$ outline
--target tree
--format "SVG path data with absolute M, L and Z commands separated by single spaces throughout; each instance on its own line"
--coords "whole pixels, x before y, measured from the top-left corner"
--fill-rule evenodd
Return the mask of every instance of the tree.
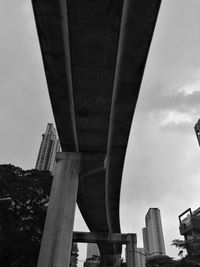
M 158 256 L 154 256 L 147 259 L 146 263 L 146 267 L 170 267 L 174 266 L 175 262 L 171 257 L 165 255 L 162 255 Z
M 176 246 L 179 250 L 179 256 L 182 256 L 182 258 L 179 264 L 180 267 L 200 266 L 200 236 L 196 235 L 198 236 L 192 236 L 186 240 L 182 240 L 176 239 L 172 241 L 172 245 Z M 189 253 L 184 258 L 183 255 L 184 250 L 187 250 Z
M 70 267 L 76 267 L 78 262 L 78 248 L 77 243 L 73 243 L 72 245 L 71 256 L 70 263 Z
M 0 165 L 0 242 L 0 266 L 9 267 L 36 267 L 37 262 L 46 213 L 50 192 L 52 180 L 52 176 L 50 172 L 46 171 L 32 170 L 25 171 L 18 167 L 11 165 Z

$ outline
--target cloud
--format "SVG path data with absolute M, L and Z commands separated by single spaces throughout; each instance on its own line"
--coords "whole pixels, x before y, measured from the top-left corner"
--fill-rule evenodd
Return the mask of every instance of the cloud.
M 154 112 L 166 110 L 173 110 L 181 112 L 200 112 L 199 102 L 200 100 L 200 81 L 195 81 L 189 84 L 185 84 L 178 88 L 172 88 L 166 87 L 169 85 L 158 84 L 154 83 L 144 86 L 146 87 L 141 89 L 146 91 L 142 93 L 142 99 L 139 101 L 142 101 L 141 106 L 142 104 L 141 110 L 144 112 Z M 197 84 L 196 88 L 193 84 Z
M 189 73 L 188 77 L 189 82 L 181 84 L 177 87 L 172 87 L 167 81 L 160 82 L 158 78 L 153 79 L 149 77 L 146 77 L 143 82 L 140 93 L 136 111 L 137 116 L 139 116 L 141 121 L 151 119 L 152 116 L 157 121 L 154 123 L 164 130 L 172 131 L 176 132 L 180 132 L 193 133 L 189 130 L 192 129 L 193 132 L 193 128 L 200 115 L 200 76 L 200 72 L 198 69 L 194 74 Z
M 166 127 L 166 126 L 170 125 L 174 126 L 172 125 L 178 126 L 182 124 L 186 124 L 191 122 L 192 120 L 192 119 L 191 115 L 190 115 L 186 113 L 175 111 L 169 111 L 168 113 L 167 111 L 165 115 L 164 113 L 164 117 L 165 117 L 162 122 L 162 127 Z
M 198 25 L 199 25 L 199 15 L 200 5 L 199 1 L 191 0 L 189 6 L 187 0 L 178 0 L 176 1 L 171 0 L 162 2 L 151 48 L 149 58 L 151 59 L 147 65 L 151 74 L 158 79 L 164 80 L 168 83 L 177 83 L 177 79 L 183 81 L 184 83 L 188 81 L 188 75 L 200 67 L 200 54 L 198 53 L 198 49 L 200 41 L 200 37 Z
M 162 3 L 147 63 L 144 75 L 138 103 L 137 110 L 142 120 L 147 120 L 154 116 L 162 130 L 176 133 L 185 131 L 189 133 L 194 124 L 200 115 L 200 54 L 197 53 L 200 41 L 200 36 L 198 27 L 199 21 L 200 2 L 192 0 L 190 7 L 185 0 L 174 2 L 170 0 Z
M 35 164 L 37 153 L 41 139 L 41 135 L 45 129 L 47 122 L 53 122 L 52 114 L 43 67 L 40 49 L 33 16 L 31 1 L 21 0 L 11 1 L 13 0 L 2 0 L 0 4 L 0 36 L 1 34 L 0 51 L 1 60 L 0 65 L 0 84 L 1 88 L 0 109 L 0 115 L 1 131 L 0 136 L 1 140 L 6 140 L 1 145 L 2 152 L 0 159 L 1 163 L 12 163 L 24 168 L 33 168 Z
M 191 186 L 191 196 L 192 194 L 192 186 L 195 192 L 195 187 L 191 184 L 193 180 L 187 179 L 187 178 L 199 173 L 200 169 L 197 163 L 196 156 L 198 159 L 198 145 L 192 122 L 180 122 L 178 119 L 182 118 L 172 116 L 173 119 L 176 119 L 177 124 L 172 125 L 171 120 L 164 121 L 164 115 L 159 117 L 154 114 L 147 117 L 146 113 L 138 116 L 135 116 L 135 120 L 133 124 L 131 138 L 129 142 L 124 170 L 124 187 L 126 183 L 126 199 L 130 200 L 129 197 L 136 200 L 142 195 L 147 202 L 153 199 L 162 201 L 163 195 L 169 192 L 175 194 L 175 188 L 179 188 L 180 195 L 184 195 L 185 186 Z M 172 130 L 170 132 L 170 127 L 176 128 L 178 134 Z M 129 187 L 128 184 L 133 184 L 133 187 Z M 175 185 L 171 188 L 172 181 Z M 184 131 L 186 127 L 188 132 Z M 185 182 L 181 183 L 180 184 L 180 180 Z M 177 114 L 181 116 L 181 112 Z M 166 124 L 162 125 L 163 121 Z

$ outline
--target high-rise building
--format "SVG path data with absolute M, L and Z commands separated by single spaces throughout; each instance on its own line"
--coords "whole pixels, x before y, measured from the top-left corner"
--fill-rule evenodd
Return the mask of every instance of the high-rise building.
M 42 139 L 40 147 L 36 164 L 35 168 L 39 170 L 48 170 L 54 174 L 55 168 L 55 160 L 56 152 L 60 151 L 60 144 L 56 134 L 56 130 L 53 125 L 52 123 L 48 123 L 46 130 L 46 132 L 42 135 Z
M 148 241 L 147 229 L 145 226 L 142 230 L 143 238 L 144 249 L 144 253 L 147 255 L 149 250 Z
M 96 243 L 88 243 L 87 246 L 87 256 L 86 260 L 84 264 L 84 267 L 99 267 L 100 265 L 100 253 L 98 247 Z
M 165 248 L 163 233 L 161 219 L 160 210 L 157 208 L 150 208 L 147 213 L 145 217 L 146 228 L 143 228 L 143 236 L 145 253 L 146 253 L 148 258 L 149 257 L 159 255 L 166 255 Z
M 135 252 L 136 263 L 136 267 L 145 267 L 146 265 L 146 256 L 144 248 L 137 248 Z
M 190 242 L 193 244 L 192 248 L 189 246 L 187 246 L 187 251 L 188 255 L 199 255 L 199 250 L 200 230 L 200 206 L 199 208 L 192 212 L 191 208 L 188 209 L 181 214 L 179 216 L 180 228 L 179 226 L 180 234 L 184 236 L 185 240 Z
M 87 258 L 92 258 L 94 256 L 100 256 L 100 253 L 98 247 L 96 243 L 88 243 L 87 246 Z
M 84 263 L 84 267 L 99 267 L 100 265 L 100 257 L 96 256 L 98 257 L 94 257 L 86 259 L 86 261 Z
M 197 138 L 199 145 L 200 147 L 200 118 L 196 124 L 195 124 L 194 128 Z

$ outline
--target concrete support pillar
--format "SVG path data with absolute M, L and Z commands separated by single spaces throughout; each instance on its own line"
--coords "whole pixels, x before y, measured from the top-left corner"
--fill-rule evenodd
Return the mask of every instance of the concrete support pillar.
M 126 257 L 127 267 L 134 267 L 136 266 L 136 262 L 135 255 L 137 239 L 136 238 L 136 234 L 128 234 L 127 239 L 128 243 L 127 241 L 126 250 Z
M 118 254 L 114 255 L 113 259 L 114 257 L 113 262 L 114 262 L 113 266 L 116 267 L 120 267 L 121 261 L 121 254 Z
M 68 267 L 70 262 L 72 240 L 74 220 L 76 202 L 78 185 L 78 176 L 80 165 L 80 154 L 76 153 L 58 152 L 56 159 L 56 169 L 54 177 L 50 196 L 50 200 L 47 213 L 46 219 L 40 251 L 37 267 Z

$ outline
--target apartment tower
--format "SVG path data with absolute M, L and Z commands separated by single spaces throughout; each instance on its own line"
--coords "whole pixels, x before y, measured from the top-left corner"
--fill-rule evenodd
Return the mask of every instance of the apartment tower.
M 35 168 L 39 170 L 48 170 L 53 174 L 54 174 L 55 168 L 55 160 L 56 152 L 60 151 L 60 145 L 59 141 L 57 137 L 56 130 L 53 125 L 52 123 L 48 123 L 46 130 L 47 131 L 43 134 L 42 135 L 42 139 L 39 151 Z
M 144 249 L 147 256 L 148 257 L 159 255 L 166 255 L 165 248 L 163 233 L 161 219 L 160 210 L 157 208 L 150 208 L 147 213 L 145 217 L 146 228 L 143 228 L 143 233 Z
M 145 267 L 146 265 L 146 257 L 145 253 L 144 248 L 137 248 L 135 252 L 136 263 L 136 267 Z
M 96 243 L 88 243 L 87 246 L 87 258 L 92 258 L 92 256 L 100 256 L 100 253 L 98 247 Z

